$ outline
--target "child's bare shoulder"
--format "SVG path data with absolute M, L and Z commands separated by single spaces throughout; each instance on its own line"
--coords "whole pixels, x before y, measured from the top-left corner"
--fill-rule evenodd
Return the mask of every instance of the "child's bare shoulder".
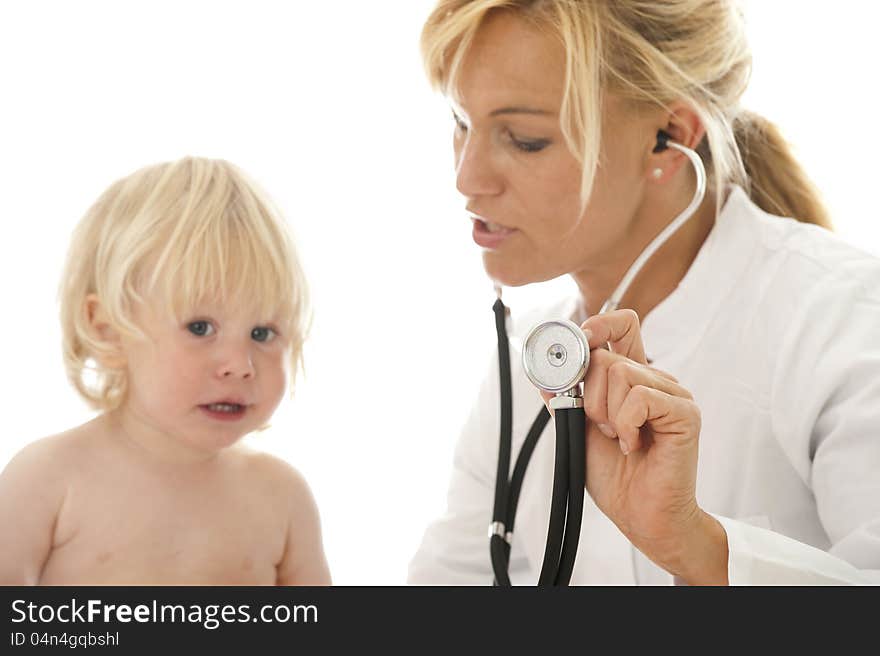
M 266 496 L 266 504 L 283 513 L 286 538 L 283 558 L 279 565 L 277 582 L 282 585 L 326 585 L 332 583 L 324 551 L 319 511 L 309 486 L 301 473 L 287 462 L 270 454 L 253 451 L 242 447 L 235 447 L 240 466 L 247 471 L 247 475 Z
M 41 570 L 48 557 L 55 539 L 58 522 L 72 479 L 81 468 L 84 451 L 89 449 L 93 437 L 89 431 L 81 428 L 36 440 L 19 451 L 0 473 L 0 524 L 8 529 L 0 533 L 0 583 L 33 584 L 39 580 Z
M 20 450 L 10 461 L 4 470 L 3 477 L 22 481 L 29 480 L 37 482 L 42 486 L 66 482 L 67 473 L 77 469 L 77 464 L 92 451 L 97 437 L 88 423 L 67 431 L 37 439 Z
M 258 451 L 242 445 L 237 445 L 229 450 L 229 455 L 233 460 L 235 468 L 244 479 L 247 484 L 254 486 L 266 494 L 295 500 L 297 497 L 310 496 L 309 487 L 303 475 L 294 467 L 284 460 L 269 453 Z

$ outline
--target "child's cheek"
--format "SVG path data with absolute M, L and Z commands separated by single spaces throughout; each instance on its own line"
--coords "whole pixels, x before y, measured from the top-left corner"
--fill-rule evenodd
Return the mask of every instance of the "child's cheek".
M 197 358 L 193 357 L 192 353 L 180 349 L 175 356 L 166 363 L 169 388 L 173 388 L 181 397 L 188 398 L 195 396 L 209 384 L 210 373 L 207 366 Z
M 199 371 L 192 352 L 188 349 L 168 345 L 157 350 L 155 363 L 159 379 L 155 382 L 162 387 L 162 393 L 168 403 L 189 405 L 199 401 L 198 394 L 204 386 L 205 373 Z
M 289 389 L 290 383 L 291 368 L 289 355 L 285 352 L 279 359 L 275 370 L 276 374 L 275 407 L 276 409 L 287 395 Z

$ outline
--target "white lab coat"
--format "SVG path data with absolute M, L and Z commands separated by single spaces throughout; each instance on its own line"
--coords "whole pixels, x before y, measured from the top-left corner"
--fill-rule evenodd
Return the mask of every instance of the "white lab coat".
M 734 186 L 714 227 L 678 288 L 642 320 L 645 349 L 654 366 L 671 373 L 693 394 L 702 414 L 697 485 L 698 504 L 720 520 L 727 533 L 729 549 L 728 574 L 731 584 L 801 584 L 880 583 L 880 261 L 819 228 L 765 214 L 751 203 L 745 191 Z M 499 432 L 498 366 L 495 356 L 456 447 L 447 512 L 428 527 L 409 569 L 410 583 L 490 584 L 492 580 L 487 531 L 491 516 Z M 573 584 L 672 584 L 672 578 L 635 549 L 587 496 Z M 511 577 L 514 582 L 535 584 L 541 565 L 548 524 L 554 438 L 551 421 L 539 441 L 523 484 L 511 555 Z M 521 370 L 520 339 L 537 321 L 564 316 L 580 320 L 575 300 L 518 319 L 514 313 L 511 352 L 514 408 L 512 465 L 542 401 Z

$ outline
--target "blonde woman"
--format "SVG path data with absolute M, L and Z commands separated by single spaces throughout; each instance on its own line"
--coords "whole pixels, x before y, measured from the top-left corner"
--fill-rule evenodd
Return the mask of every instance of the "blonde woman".
M 452 105 L 457 181 L 487 273 L 498 285 L 516 286 L 570 274 L 578 285 L 579 297 L 530 317 L 513 317 L 521 333 L 542 319 L 564 316 L 582 322 L 593 354 L 585 388 L 588 493 L 572 583 L 802 584 L 880 582 L 880 261 L 834 237 L 818 196 L 772 125 L 738 106 L 751 68 L 740 14 L 727 0 L 530 0 L 441 0 L 424 27 L 421 46 L 429 78 Z M 446 513 L 429 526 L 408 571 L 411 583 L 492 583 L 486 528 L 491 520 L 500 428 L 497 360 L 481 389 L 457 447 Z M 548 427 L 539 441 L 523 484 L 509 564 L 513 583 L 537 582 L 544 552 L 553 465 L 553 435 Z M 692 217 L 650 258 L 619 303 L 622 310 L 596 315 L 641 252 L 692 201 L 696 171 L 680 149 L 656 147 L 662 135 L 698 153 L 709 174 L 708 193 Z M 521 445 L 541 403 L 513 352 L 513 455 Z M 610 341 L 611 352 L 596 348 Z
M 307 326 L 306 282 L 283 220 L 265 196 L 238 168 L 222 160 L 187 158 L 143 168 L 111 185 L 76 226 L 60 291 L 65 367 L 75 389 L 99 414 L 90 422 L 28 445 L 11 460 L 0 477 L 0 584 L 32 585 L 165 584 L 330 584 L 330 576 L 322 545 L 318 511 L 304 477 L 286 463 L 237 444 L 243 436 L 266 426 L 298 367 Z

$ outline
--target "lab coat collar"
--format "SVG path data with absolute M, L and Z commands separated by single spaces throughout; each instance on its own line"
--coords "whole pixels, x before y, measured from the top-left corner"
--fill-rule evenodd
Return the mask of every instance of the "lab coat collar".
M 731 185 L 727 200 L 716 218 L 715 224 L 690 267 L 674 291 L 641 319 L 642 333 L 647 355 L 653 361 L 667 358 L 678 348 L 688 349 L 700 339 L 719 305 L 724 301 L 744 270 L 755 247 L 754 235 L 737 224 L 748 219 L 748 215 L 759 212 L 743 189 L 736 185 Z M 724 275 L 712 274 L 723 270 Z

